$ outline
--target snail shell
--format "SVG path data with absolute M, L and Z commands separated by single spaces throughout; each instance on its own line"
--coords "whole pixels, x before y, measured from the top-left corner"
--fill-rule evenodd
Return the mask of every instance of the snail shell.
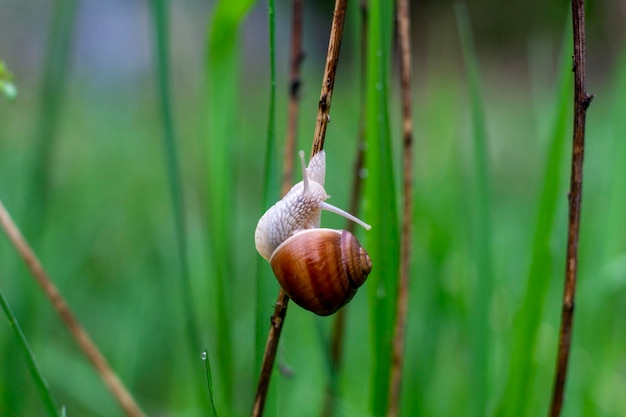
M 286 240 L 273 252 L 270 261 L 274 273 L 285 292 L 298 305 L 321 316 L 331 315 L 351 300 L 357 290 L 365 281 L 372 268 L 372 263 L 370 257 L 354 235 L 347 231 L 321 228 L 315 228 L 298 232 Z

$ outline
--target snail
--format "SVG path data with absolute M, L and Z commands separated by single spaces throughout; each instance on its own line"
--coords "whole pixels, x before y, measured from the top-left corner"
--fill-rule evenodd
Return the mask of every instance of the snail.
M 354 235 L 347 231 L 320 228 L 321 210 L 331 211 L 359 224 L 369 230 L 370 226 L 354 216 L 324 201 L 329 198 L 324 189 L 325 173 L 325 151 L 317 152 L 305 169 L 304 152 L 300 151 L 303 180 L 293 186 L 285 196 L 266 211 L 259 221 L 255 233 L 255 246 L 260 255 L 270 263 L 274 273 L 283 289 L 292 300 L 302 307 L 319 315 L 330 315 L 350 301 L 358 289 L 365 281 L 372 268 L 371 260 Z

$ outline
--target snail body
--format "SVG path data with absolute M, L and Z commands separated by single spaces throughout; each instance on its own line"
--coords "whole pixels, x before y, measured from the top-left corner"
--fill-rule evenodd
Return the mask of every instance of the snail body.
M 369 230 L 371 227 L 352 215 L 325 202 L 329 197 L 324 189 L 325 171 L 325 154 L 323 150 L 312 158 L 306 169 L 302 150 L 300 156 L 303 175 L 303 180 L 293 186 L 283 198 L 267 210 L 258 222 L 255 234 L 255 245 L 260 255 L 270 262 L 275 275 L 284 290 L 298 305 L 319 315 L 327 315 L 332 314 L 352 299 L 358 287 L 362 285 L 371 270 L 371 260 L 354 235 L 346 231 L 319 228 L 322 210 L 332 211 L 357 223 Z

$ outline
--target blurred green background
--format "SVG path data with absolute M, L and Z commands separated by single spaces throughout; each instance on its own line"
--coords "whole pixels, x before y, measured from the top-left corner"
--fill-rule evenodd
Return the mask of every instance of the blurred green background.
M 262 187 L 270 84 L 266 2 L 221 2 L 221 15 L 215 2 L 177 1 L 167 5 L 167 26 L 156 26 L 158 2 L 75 0 L 0 0 L 0 56 L 13 74 L 19 95 L 12 101 L 0 96 L 0 196 L 72 308 L 149 416 L 208 416 L 201 350 L 208 348 L 219 415 L 244 416 L 251 408 L 257 377 L 255 370 L 256 271 L 260 258 L 253 247 L 254 226 L 264 210 Z M 551 390 L 560 314 L 566 236 L 571 124 L 571 41 L 568 2 L 475 0 L 467 3 L 479 70 L 480 117 L 484 122 L 489 184 L 489 260 L 492 276 L 485 299 L 473 295 L 481 279 L 474 255 L 484 236 L 475 235 L 471 206 L 475 171 L 472 133 L 477 120 L 452 1 L 412 2 L 415 159 L 414 241 L 403 402 L 403 416 L 473 416 L 476 397 L 487 397 L 486 409 L 474 415 L 526 416 L 546 414 Z M 578 294 L 564 416 L 626 416 L 626 186 L 626 43 L 626 8 L 621 1 L 588 2 L 588 91 L 596 95 L 588 114 Z M 76 347 L 6 239 L 0 241 L 0 286 L 19 320 L 58 403 L 66 405 L 68 416 L 121 416 L 114 400 Z M 316 416 L 321 411 L 328 379 L 327 353 L 332 318 L 318 318 L 292 304 L 284 328 L 267 415 Z M 359 1 L 350 4 L 327 137 L 327 189 L 333 205 L 348 208 L 359 113 Z M 337 394 L 337 416 L 368 416 L 372 397 L 368 296 L 363 289 L 349 305 L 344 364 Z M 333 2 L 305 2 L 303 79 L 298 150 L 310 148 Z M 44 415 L 41 402 L 8 323 L 0 326 L 0 416 Z M 277 137 L 280 150 L 286 127 L 291 2 L 276 2 Z M 475 375 L 472 312 L 480 305 L 487 308 L 489 322 L 483 324 L 488 361 L 485 378 Z M 400 111 L 395 55 L 391 78 L 390 119 L 399 179 Z M 185 297 L 177 221 L 183 222 L 191 301 Z M 160 35 L 169 41 L 169 67 L 158 61 Z M 185 328 L 191 312 L 197 323 L 197 339 L 191 343 Z M 274 294 L 259 306 L 267 326 L 275 298 Z M 342 219 L 325 214 L 324 226 L 342 228 Z M 174 158 L 179 164 L 180 182 L 167 170 Z M 162 80 L 169 79 L 169 97 L 162 97 Z M 176 152 L 164 145 L 164 136 L 174 141 Z

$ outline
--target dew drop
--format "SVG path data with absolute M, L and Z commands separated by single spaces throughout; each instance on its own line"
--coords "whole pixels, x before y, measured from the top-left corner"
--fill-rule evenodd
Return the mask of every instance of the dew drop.
M 203 361 L 207 359 L 207 352 L 206 350 L 202 352 L 201 357 L 201 358 Z

